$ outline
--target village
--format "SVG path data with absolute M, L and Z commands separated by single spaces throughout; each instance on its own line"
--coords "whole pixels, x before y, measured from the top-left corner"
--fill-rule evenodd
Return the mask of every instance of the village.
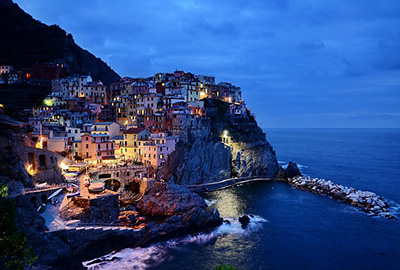
M 120 81 L 106 85 L 99 81 L 95 81 L 88 75 L 52 79 L 51 84 L 52 92 L 43 101 L 42 106 L 32 107 L 32 114 L 28 122 L 32 139 L 37 142 L 37 147 L 56 152 L 76 162 L 81 162 L 93 164 L 124 163 L 144 164 L 149 165 L 156 169 L 164 164 L 171 153 L 175 150 L 175 146 L 181 136 L 189 129 L 196 129 L 201 128 L 201 120 L 207 117 L 204 108 L 204 99 L 218 99 L 230 103 L 230 113 L 236 115 L 246 115 L 246 107 L 241 95 L 241 89 L 229 83 L 223 82 L 216 84 L 213 76 L 196 75 L 179 71 L 171 73 L 158 73 L 151 77 L 145 78 L 136 78 L 124 77 Z M 17 78 L 17 73 L 13 73 L 11 66 L 1 66 L 2 73 L 9 73 L 9 78 Z
M 34 143 L 33 149 L 47 151 L 44 155 L 33 151 L 22 156 L 27 171 L 34 181 L 35 188 L 23 190 L 25 194 L 35 194 L 41 190 L 49 189 L 52 193 L 48 193 L 44 199 L 34 199 L 33 203 L 40 210 L 57 194 L 53 193 L 64 187 L 69 192 L 61 205 L 60 209 L 64 208 L 71 198 L 97 198 L 112 195 L 131 199 L 143 194 L 149 180 L 157 179 L 156 171 L 164 166 L 180 140 L 187 140 L 188 134 L 204 129 L 208 120 L 207 109 L 204 104 L 209 100 L 218 100 L 227 104 L 228 109 L 226 113 L 237 119 L 247 118 L 249 112 L 242 98 L 241 88 L 226 82 L 216 83 L 214 76 L 198 75 L 177 70 L 171 73 L 158 73 L 148 78 L 135 78 L 125 77 L 118 81 L 107 85 L 99 81 L 93 81 L 90 75 L 83 75 L 68 77 L 62 76 L 64 67 L 60 64 L 40 65 L 25 71 L 15 70 L 10 66 L 1 66 L 0 84 L 36 83 L 46 80 L 51 84 L 51 93 L 44 98 L 41 105 L 25 111 L 27 122 L 17 122 L 23 133 Z M 55 168 L 62 171 L 62 179 L 55 184 L 48 171 Z M 229 139 L 225 130 L 221 136 L 221 141 L 227 144 Z M 58 155 L 46 160 L 47 152 Z M 137 186 L 132 191 L 132 184 Z

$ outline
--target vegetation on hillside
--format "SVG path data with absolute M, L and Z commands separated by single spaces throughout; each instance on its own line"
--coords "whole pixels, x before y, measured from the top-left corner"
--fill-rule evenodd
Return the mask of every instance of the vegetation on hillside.
M 0 269 L 12 269 L 21 270 L 28 266 L 32 265 L 36 258 L 33 249 L 28 246 L 25 234 L 18 231 L 15 222 L 15 211 L 14 200 L 10 198 L 7 198 L 7 186 L 3 184 L 0 184 Z

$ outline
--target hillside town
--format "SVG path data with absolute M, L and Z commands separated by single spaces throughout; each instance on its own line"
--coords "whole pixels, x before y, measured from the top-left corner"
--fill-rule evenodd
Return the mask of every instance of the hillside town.
M 202 129 L 202 123 L 207 117 L 207 112 L 204 107 L 204 100 L 209 99 L 216 99 L 229 103 L 229 114 L 240 117 L 248 113 L 241 94 L 241 88 L 226 82 L 216 83 L 214 76 L 199 75 L 177 70 L 171 73 L 158 73 L 153 76 L 145 78 L 124 77 L 119 81 L 106 85 L 100 81 L 93 81 L 90 75 L 83 75 L 71 77 L 61 77 L 63 65 L 35 67 L 33 74 L 15 70 L 10 66 L 1 66 L 0 83 L 14 84 L 21 80 L 46 79 L 52 76 L 51 85 L 52 92 L 43 100 L 42 105 L 32 108 L 26 128 L 37 147 L 58 153 L 75 162 L 90 164 L 142 164 L 150 166 L 155 170 L 162 166 L 174 150 L 177 142 L 191 130 Z

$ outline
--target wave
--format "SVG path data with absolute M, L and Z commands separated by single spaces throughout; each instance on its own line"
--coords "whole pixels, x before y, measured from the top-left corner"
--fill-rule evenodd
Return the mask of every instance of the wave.
M 250 221 L 246 229 L 242 228 L 238 218 L 232 217 L 224 218 L 225 222 L 213 231 L 210 233 L 205 234 L 205 233 L 194 235 L 159 243 L 145 248 L 127 248 L 117 252 L 114 252 L 92 260 L 81 263 L 90 270 L 106 270 L 117 269 L 126 270 L 130 269 L 139 270 L 143 270 L 160 265 L 161 263 L 172 260 L 173 257 L 168 250 L 175 249 L 179 249 L 188 244 L 195 244 L 204 245 L 214 240 L 218 237 L 230 234 L 243 235 L 254 232 L 262 228 L 263 224 L 268 221 L 260 216 L 254 215 L 249 215 Z
M 219 200 L 213 199 L 215 200 L 210 200 L 204 199 L 208 207 L 209 206 L 216 205 L 218 201 Z

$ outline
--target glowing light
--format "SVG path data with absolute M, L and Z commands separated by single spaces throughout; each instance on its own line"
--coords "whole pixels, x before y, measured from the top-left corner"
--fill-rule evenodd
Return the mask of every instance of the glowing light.
M 226 138 L 227 138 L 229 133 L 227 132 L 229 131 L 225 130 L 223 132 L 223 137 Z
M 35 146 L 37 148 L 43 149 L 43 145 L 44 137 L 39 137 L 37 142 Z
M 27 166 L 26 169 L 28 173 L 28 174 L 33 175 L 36 173 L 33 169 L 33 165 L 31 164 Z
M 204 98 L 205 94 L 205 92 L 200 92 L 200 98 Z
M 44 105 L 47 106 L 52 106 L 53 104 L 52 105 L 52 100 L 50 99 L 44 99 L 43 102 Z
M 63 170 L 68 170 L 69 166 L 67 165 L 63 162 L 62 161 L 59 165 L 59 167 Z

